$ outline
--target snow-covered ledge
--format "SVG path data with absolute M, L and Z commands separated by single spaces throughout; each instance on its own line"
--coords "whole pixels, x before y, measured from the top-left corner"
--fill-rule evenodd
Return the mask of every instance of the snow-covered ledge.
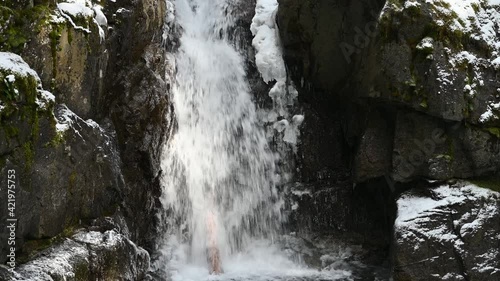
M 425 277 L 427 281 L 440 280 L 500 280 L 500 193 L 466 182 L 459 182 L 452 185 L 444 185 L 433 189 L 419 190 L 411 190 L 403 194 L 397 201 L 398 211 L 395 223 L 395 244 L 394 251 L 396 280 L 424 280 L 418 278 Z
M 0 279 L 12 281 L 25 280 L 52 281 L 57 280 L 142 280 L 146 275 L 150 262 L 149 254 L 143 249 L 137 246 L 123 235 L 114 230 L 108 230 L 104 232 L 81 230 L 69 238 L 64 239 L 60 244 L 49 248 L 41 252 L 32 260 L 20 266 L 14 272 L 0 267 Z

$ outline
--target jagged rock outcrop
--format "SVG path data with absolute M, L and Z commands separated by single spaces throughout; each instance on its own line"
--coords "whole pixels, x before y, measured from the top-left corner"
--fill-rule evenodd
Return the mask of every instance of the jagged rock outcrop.
M 9 34 L 9 39 L 0 41 L 1 50 L 18 53 L 39 75 L 45 88 L 53 92 L 57 97 L 58 103 L 66 103 L 70 109 L 85 120 L 96 115 L 98 97 L 102 96 L 109 51 L 106 47 L 106 37 L 108 33 L 107 21 L 100 5 L 87 0 L 84 5 L 80 2 L 44 2 L 23 6 L 13 1 L 9 1 L 2 8 L 3 13 L 0 19 L 1 28 L 3 32 Z
M 367 62 L 360 67 L 360 74 L 356 80 L 359 87 L 356 91 L 359 95 L 385 103 L 403 105 L 406 109 L 397 111 L 392 162 L 392 175 L 396 181 L 407 181 L 421 176 L 433 179 L 445 179 L 454 177 L 465 178 L 492 174 L 499 171 L 499 144 L 497 103 L 500 102 L 498 92 L 500 85 L 497 78 L 498 68 L 495 62 L 498 56 L 498 37 L 494 27 L 500 24 L 500 8 L 487 1 L 478 2 L 472 1 L 457 6 L 444 1 L 427 2 L 413 1 L 387 2 L 378 23 L 380 33 L 369 50 L 375 55 L 367 57 Z M 441 141 L 432 138 L 429 134 L 442 134 Z M 423 114 L 409 114 L 410 108 Z M 461 125 L 455 121 L 466 123 Z
M 105 216 L 115 216 L 124 239 L 129 239 L 151 250 L 154 246 L 155 213 L 159 194 L 159 161 L 165 134 L 169 127 L 167 121 L 169 78 L 172 73 L 173 62 L 167 63 L 166 50 L 172 40 L 172 32 L 165 22 L 167 11 L 166 1 L 109 1 L 100 5 L 91 1 L 37 1 L 25 4 L 8 0 L 0 6 L 0 31 L 10 37 L 0 39 L 0 50 L 19 54 L 28 64 L 22 63 L 28 70 L 26 75 L 13 74 L 0 63 L 0 89 L 2 93 L 0 106 L 1 170 L 15 169 L 19 180 L 16 215 L 19 220 L 16 248 L 19 262 L 25 262 L 38 252 L 52 246 L 54 237 L 64 237 L 72 234 L 76 228 L 88 225 L 91 220 Z M 137 260 L 125 258 L 120 266 L 133 266 Z M 6 245 L 1 245 L 1 262 L 5 261 Z M 56 245 L 53 251 L 60 253 L 68 249 Z M 0 214 L 3 226 L 7 214 L 3 208 Z M 6 202 L 7 194 L 2 192 L 1 198 Z M 140 277 L 130 277 L 126 280 L 136 280 Z
M 130 281 L 143 280 L 149 267 L 149 254 L 143 249 L 139 248 L 127 238 L 113 230 L 108 230 L 104 232 L 81 230 L 69 238 L 66 238 L 55 246 L 43 251 L 28 262 L 17 268 L 15 274 L 0 267 L 0 278 L 5 281 L 28 280 L 52 281 L 57 280 L 125 280 Z
M 394 267 L 394 280 L 424 280 L 429 281 L 436 280 L 498 280 L 500 276 L 500 249 L 498 239 L 500 232 L 500 194 L 468 183 L 460 182 L 450 185 L 445 185 L 435 188 L 415 190 L 404 193 L 398 200 L 398 216 L 395 223 Z
M 159 203 L 158 199 L 161 193 L 160 186 L 160 165 L 162 146 L 172 125 L 169 107 L 168 96 L 172 81 L 175 63 L 172 57 L 167 55 L 167 50 L 174 48 L 175 30 L 171 23 L 166 23 L 167 15 L 171 10 L 167 11 L 166 1 L 152 0 L 148 1 L 129 1 L 111 4 L 115 9 L 121 6 L 122 12 L 115 19 L 121 28 L 114 31 L 110 38 L 111 50 L 110 60 L 114 63 L 108 65 L 106 77 L 110 82 L 105 86 L 106 94 L 100 105 L 100 117 L 110 116 L 116 130 L 117 138 L 124 165 L 123 172 L 127 186 L 124 195 L 124 210 L 133 240 L 144 246 L 149 250 L 153 251 L 157 234 Z
M 484 1 L 471 1 L 458 6 L 442 1 L 388 1 L 385 5 L 380 1 L 355 1 L 333 4 L 324 2 L 312 3 L 305 1 L 282 0 L 277 18 L 284 47 L 284 55 L 296 83 L 300 86 L 300 97 L 305 104 L 312 104 L 312 115 L 323 115 L 322 120 L 328 119 L 342 124 L 327 129 L 332 139 L 343 140 L 344 145 L 334 149 L 345 164 L 353 167 L 354 179 L 359 182 L 391 174 L 396 181 L 408 181 L 422 176 L 437 179 L 486 175 L 499 170 L 498 159 L 498 117 L 499 90 L 497 58 L 499 38 L 495 30 L 500 18 L 498 5 Z M 415 131 L 442 130 L 449 146 L 449 153 L 424 153 L 414 142 L 425 140 L 427 136 L 418 133 L 406 134 L 401 126 L 414 126 Z M 479 143 L 487 144 L 487 159 L 480 159 L 467 149 Z M 456 131 L 469 131 L 467 140 L 458 137 Z M 400 173 L 404 165 L 413 167 L 412 172 Z M 310 157 L 322 158 L 320 153 L 304 153 Z M 332 158 L 321 163 L 323 167 L 331 166 Z M 367 146 L 366 141 L 375 139 L 378 145 Z M 452 168 L 436 168 L 436 165 L 455 166 Z M 303 146 L 308 151 L 311 143 Z M 423 114 L 408 114 L 419 111 Z M 320 148 L 321 144 L 311 144 Z M 381 119 L 374 123 L 373 118 Z M 352 154 L 341 151 L 350 150 Z M 468 124 L 461 126 L 457 122 Z
M 298 218 L 322 218 L 323 211 L 340 202 L 350 202 L 352 185 L 363 193 L 380 196 L 383 202 L 392 202 L 391 197 L 416 185 L 423 178 L 442 182 L 454 178 L 484 178 L 488 181 L 498 182 L 497 174 L 500 170 L 499 99 L 498 65 L 499 45 L 500 7 L 496 1 L 467 1 L 458 3 L 450 1 L 312 1 L 281 0 L 277 16 L 286 64 L 297 87 L 305 116 L 297 162 L 301 182 L 327 190 L 306 196 L 313 204 L 301 209 L 301 200 L 296 210 Z M 346 225 L 350 217 L 340 213 L 325 212 L 331 226 Z M 425 264 L 451 269 L 459 260 L 456 256 Z M 421 272 L 413 271 L 408 279 L 396 273 L 395 280 L 430 280 Z M 408 262 L 414 259 L 410 241 L 406 241 L 405 258 Z M 496 228 L 490 223 L 479 226 L 481 232 L 494 232 Z M 438 220 L 427 229 L 432 231 L 440 228 L 444 221 Z M 474 254 L 488 255 L 486 248 L 477 248 Z M 383 216 L 390 222 L 394 216 L 390 209 Z M 463 243 L 468 250 L 475 244 L 468 240 Z M 482 274 L 477 280 L 497 280 Z M 335 183 L 324 189 L 324 180 Z M 473 207 L 468 202 L 460 212 Z M 432 239 L 424 238 L 425 242 L 434 245 Z M 336 231 L 326 227 L 331 234 Z

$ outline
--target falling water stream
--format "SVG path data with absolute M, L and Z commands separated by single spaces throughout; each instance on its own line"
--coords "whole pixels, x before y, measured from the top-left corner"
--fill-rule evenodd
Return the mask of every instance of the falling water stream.
M 228 38 L 229 33 L 235 22 L 230 0 L 175 0 L 177 22 L 183 28 L 179 49 L 176 54 L 177 71 L 175 84 L 172 90 L 172 99 L 177 125 L 165 147 L 166 152 L 162 160 L 163 180 L 163 191 L 162 202 L 169 215 L 168 223 L 171 233 L 166 235 L 164 252 L 168 259 L 167 270 L 173 280 L 266 280 L 283 279 L 287 276 L 314 276 L 321 273 L 296 264 L 286 257 L 274 243 L 278 239 L 283 219 L 281 214 L 282 200 L 276 188 L 276 157 L 269 147 L 264 130 L 259 124 L 255 105 L 250 94 L 244 67 L 244 60 Z M 214 248 L 218 253 L 223 273 L 219 275 L 210 275 L 210 261 L 206 258 Z
M 194 262 L 203 262 L 208 243 L 216 244 L 222 256 L 226 257 L 242 248 L 251 237 L 261 237 L 272 238 L 275 234 L 280 222 L 279 200 L 273 180 L 274 172 L 274 155 L 269 149 L 262 128 L 258 127 L 255 107 L 251 99 L 242 60 L 238 52 L 227 42 L 227 30 L 232 24 L 231 14 L 227 12 L 230 7 L 223 1 L 179 1 L 175 2 L 179 21 L 184 29 L 176 59 L 177 65 L 177 80 L 173 92 L 173 101 L 178 127 L 169 144 L 168 155 L 163 164 L 165 172 L 165 203 L 173 212 L 186 222 L 184 226 L 189 232 L 191 243 L 191 256 Z M 216 241 L 208 241 L 210 237 Z

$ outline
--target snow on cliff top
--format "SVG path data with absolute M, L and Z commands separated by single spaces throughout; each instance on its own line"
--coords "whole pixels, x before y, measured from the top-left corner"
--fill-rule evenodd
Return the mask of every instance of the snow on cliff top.
M 500 14 L 500 0 L 411 0 L 406 2 L 403 7 L 388 1 L 384 7 L 381 17 L 393 13 L 398 13 L 416 7 L 428 13 L 436 25 L 446 28 L 453 32 L 458 39 L 462 34 L 473 42 L 477 42 L 476 46 L 481 46 L 482 52 L 459 45 L 454 47 L 446 43 L 444 49 L 449 62 L 453 67 L 445 65 L 439 65 L 440 61 L 436 62 L 439 77 L 437 81 L 440 88 L 445 90 L 456 83 L 455 79 L 459 78 L 457 68 L 465 64 L 470 66 L 472 70 L 469 74 L 469 80 L 465 86 L 464 91 L 470 98 L 474 98 L 479 87 L 483 85 L 484 81 L 489 78 L 484 76 L 485 69 L 500 69 Z M 480 107 L 472 111 L 484 110 L 473 115 L 479 124 L 498 119 L 498 101 L 491 100 L 486 108 Z M 416 48 L 431 47 L 427 42 L 422 41 Z M 425 5 L 426 9 L 422 9 Z M 440 38 L 432 38 L 435 40 Z
M 382 12 L 381 16 L 392 10 L 399 11 L 428 4 L 432 5 L 432 11 L 436 24 L 442 26 L 446 24 L 453 31 L 457 30 L 468 35 L 474 39 L 483 41 L 493 48 L 493 56 L 492 61 L 500 56 L 500 40 L 497 32 L 500 28 L 500 0 L 413 0 L 405 3 L 404 7 L 398 7 L 394 4 L 388 1 Z
M 498 276 L 500 269 L 498 262 L 500 251 L 496 246 L 500 237 L 500 230 L 497 219 L 500 215 L 500 193 L 485 189 L 466 182 L 460 182 L 451 186 L 447 185 L 432 189 L 428 189 L 425 196 L 412 191 L 406 192 L 397 200 L 398 212 L 394 227 L 398 246 L 401 255 L 410 254 L 419 258 L 425 257 L 429 260 L 439 260 L 454 259 L 456 255 L 468 260 L 467 270 L 478 276 Z M 446 280 L 446 276 L 441 276 L 436 272 L 429 272 L 429 275 Z M 477 243 L 472 241 L 482 241 L 483 248 L 477 247 Z
M 101 42 L 105 41 L 105 30 L 101 27 L 105 27 L 109 24 L 105 15 L 102 11 L 102 6 L 96 4 L 92 4 L 91 0 L 69 0 L 66 2 L 57 3 L 57 7 L 61 15 L 53 15 L 52 22 L 62 22 L 66 20 L 77 30 L 83 31 L 87 33 L 92 33 L 88 27 L 84 26 L 77 25 L 73 20 L 75 18 L 82 17 L 87 18 L 91 18 L 97 25 Z

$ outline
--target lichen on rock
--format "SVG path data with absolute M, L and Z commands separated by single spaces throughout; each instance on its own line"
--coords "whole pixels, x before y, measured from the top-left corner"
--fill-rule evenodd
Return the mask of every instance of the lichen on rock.
M 9 93 L 1 96 L 3 109 L 0 113 L 0 129 L 2 161 L 1 170 L 14 169 L 19 173 L 17 209 L 19 222 L 18 227 L 18 249 L 22 256 L 24 240 L 55 237 L 66 228 L 86 218 L 95 218 L 103 214 L 115 211 L 117 201 L 116 194 L 123 185 L 123 180 L 119 168 L 119 162 L 112 140 L 102 128 L 93 121 L 84 121 L 64 106 L 55 105 L 55 97 L 50 92 L 43 90 L 41 80 L 35 71 L 28 66 L 21 57 L 12 53 L 0 52 L 0 78 L 4 81 L 0 85 L 0 91 Z M 4 218 L 8 215 L 2 209 L 0 217 Z M 79 163 L 93 163 L 84 167 Z M 5 199 L 6 194 L 2 193 L 0 197 Z M 63 135 L 61 131 L 62 127 L 66 128 Z

